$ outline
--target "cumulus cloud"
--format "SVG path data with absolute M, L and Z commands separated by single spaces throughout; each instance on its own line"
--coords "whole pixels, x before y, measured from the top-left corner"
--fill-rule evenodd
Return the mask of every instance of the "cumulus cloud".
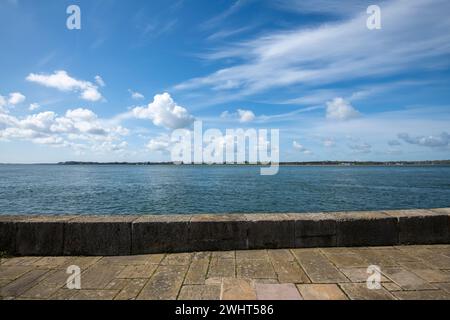
M 138 92 L 133 91 L 133 90 L 130 89 L 128 90 L 130 94 L 132 99 L 137 100 L 144 99 L 145 97 L 144 95 Z
M 439 135 L 435 136 L 431 135 L 427 136 L 419 136 L 413 137 L 406 133 L 399 133 L 398 138 L 407 143 L 422 146 L 434 148 L 441 147 L 445 147 L 449 146 L 450 142 L 450 136 L 447 132 L 443 132 Z
M 12 92 L 14 93 L 10 93 L 9 96 L 8 103 L 11 105 L 16 105 L 21 103 L 25 101 L 26 99 L 26 97 L 22 94 L 19 92 Z
M 63 70 L 59 70 L 54 72 L 53 74 L 36 74 L 32 73 L 27 76 L 26 80 L 32 82 L 48 87 L 57 89 L 64 92 L 79 92 L 82 99 L 95 102 L 100 100 L 103 98 L 101 94 L 98 90 L 98 86 L 88 81 L 78 80 L 70 76 L 67 72 Z
M 253 111 L 249 110 L 241 109 L 236 109 L 238 110 L 234 113 L 230 113 L 229 111 L 225 111 L 221 113 L 220 117 L 223 118 L 234 118 L 238 119 L 239 122 L 244 123 L 255 121 L 256 117 Z
M 63 147 L 71 147 L 78 149 L 89 146 L 93 150 L 104 150 L 108 145 L 111 150 L 123 149 L 124 143 L 120 142 L 121 138 L 129 133 L 128 130 L 120 126 L 113 126 L 102 120 L 92 111 L 88 109 L 78 108 L 79 109 L 68 110 L 64 116 L 59 116 L 54 112 L 50 111 L 46 111 L 30 115 L 20 118 L 6 114 L 0 114 L 0 139 L 7 140 L 21 140 L 30 141 L 37 144 L 42 144 Z
M 152 120 L 154 125 L 164 127 L 168 129 L 175 129 L 189 127 L 195 119 L 184 107 L 177 105 L 168 93 L 164 93 L 162 94 L 155 95 L 153 102 L 145 107 L 135 107 L 132 111 L 133 116 L 140 119 L 147 119 Z
M 8 97 L 7 97 L 0 95 L 0 112 L 4 113 L 8 112 L 8 107 L 12 107 L 25 101 L 27 99 L 26 98 L 22 93 L 18 92 L 13 92 L 11 93 L 10 93 Z
M 46 137 L 42 137 L 33 139 L 32 141 L 37 144 L 50 145 L 59 146 L 64 144 L 64 139 L 58 136 L 50 136 Z
M 30 111 L 34 111 L 40 108 L 40 105 L 37 103 L 31 103 L 29 106 L 28 110 Z
M 168 135 L 164 134 L 156 138 L 152 139 L 148 142 L 146 146 L 150 151 L 163 152 L 168 152 L 172 146 L 171 138 Z
M 255 115 L 252 111 L 248 110 L 239 109 L 237 110 L 239 117 L 239 121 L 242 123 L 250 122 L 254 120 L 255 119 Z
M 6 112 L 6 108 L 7 102 L 5 98 L 5 96 L 4 98 L 1 94 L 0 97 L 0 113 Z
M 293 144 L 293 148 L 298 151 L 306 155 L 308 155 L 312 154 L 312 152 L 296 141 L 294 139 Z
M 327 102 L 326 117 L 327 119 L 343 121 L 359 117 L 360 113 L 347 101 L 341 97 L 337 97 L 331 101 Z
M 116 143 L 109 141 L 105 141 L 100 143 L 93 146 L 92 149 L 97 152 L 103 153 L 118 152 L 122 152 L 126 150 L 129 144 L 125 141 L 119 142 L 121 143 Z

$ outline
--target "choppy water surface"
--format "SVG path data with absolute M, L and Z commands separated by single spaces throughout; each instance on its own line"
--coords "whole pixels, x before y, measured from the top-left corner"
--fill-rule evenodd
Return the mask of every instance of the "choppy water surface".
M 264 212 L 307 212 L 412 208 L 450 207 L 450 167 L 299 167 L 289 166 L 281 167 L 278 176 L 259 176 L 259 167 L 245 166 L 175 166 L 89 165 L 71 166 L 49 165 L 0 165 L 0 214 L 158 214 L 181 213 L 241 213 Z

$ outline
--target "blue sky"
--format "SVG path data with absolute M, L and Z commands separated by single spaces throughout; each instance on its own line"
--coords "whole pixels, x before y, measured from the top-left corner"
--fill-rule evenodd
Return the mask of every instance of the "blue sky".
M 418 160 L 450 158 L 450 45 L 450 3 L 445 0 L 336 1 L 322 0 L 222 0 L 126 1 L 112 0 L 66 1 L 0 0 L 0 162 L 51 162 L 71 160 L 102 161 L 169 161 L 168 136 L 173 129 L 190 127 L 194 119 L 202 120 L 205 128 L 274 128 L 280 130 L 280 153 L 282 161 L 351 160 Z M 366 7 L 376 3 L 381 9 L 381 30 L 368 30 Z M 81 30 L 68 30 L 66 8 L 73 3 L 81 8 Z

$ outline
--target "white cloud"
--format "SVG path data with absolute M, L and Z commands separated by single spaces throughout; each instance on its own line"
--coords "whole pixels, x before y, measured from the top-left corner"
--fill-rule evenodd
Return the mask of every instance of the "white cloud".
M 306 155 L 311 155 L 312 153 L 312 152 L 296 141 L 294 139 L 292 146 L 293 144 L 293 148 L 298 151 Z
M 328 119 L 335 120 L 339 120 L 343 121 L 359 117 L 360 113 L 354 108 L 350 105 L 351 104 L 342 98 L 338 97 L 331 101 L 327 102 L 326 117 Z
M 0 96 L 0 113 L 6 112 L 7 111 L 6 108 L 7 102 L 5 98 L 1 94 Z
M 98 85 L 102 87 L 105 87 L 106 85 L 102 77 L 98 75 L 96 77 L 95 75 L 95 80 Z
M 92 147 L 93 150 L 100 153 L 121 152 L 125 151 L 128 147 L 128 143 L 125 141 L 119 142 L 121 143 L 116 143 L 109 141 L 104 141 L 103 143 L 97 144 Z
M 230 113 L 229 111 L 225 111 L 221 113 L 220 118 L 224 119 L 229 118 L 237 118 L 239 122 L 244 123 L 251 122 L 255 120 L 256 118 L 255 114 L 250 110 L 239 109 L 234 113 Z
M 274 2 L 277 7 L 284 10 L 297 12 L 302 14 L 311 13 L 316 13 L 338 15 L 347 15 L 354 14 L 357 10 L 364 12 L 368 5 L 366 1 L 356 0 L 337 1 L 335 0 L 276 0 Z M 378 0 L 377 3 L 379 5 L 386 1 Z
M 87 88 L 86 90 L 82 91 L 81 96 L 82 99 L 89 101 L 98 101 L 102 99 L 102 95 L 98 92 L 97 88 Z
M 19 92 L 12 92 L 14 93 L 10 93 L 9 96 L 8 103 L 11 105 L 16 105 L 21 103 L 25 101 L 26 99 L 26 97 L 22 94 Z
M 254 25 L 248 25 L 250 26 L 245 26 L 240 28 L 232 29 L 227 29 L 218 31 L 210 35 L 207 39 L 210 40 L 219 40 L 237 35 L 243 33 L 252 29 L 256 26 Z
M 410 144 L 411 144 L 428 147 L 437 148 L 442 147 L 446 147 L 450 145 L 450 136 L 447 132 L 443 132 L 439 135 L 435 136 L 431 135 L 427 136 L 420 136 L 412 137 L 408 134 L 406 133 L 401 133 L 398 135 L 399 139 L 400 139 Z
M 50 111 L 46 111 L 20 118 L 5 114 L 0 114 L 0 139 L 7 140 L 24 140 L 39 144 L 63 147 L 71 147 L 78 150 L 81 148 L 85 149 L 89 147 L 94 151 L 109 149 L 113 151 L 123 149 L 124 145 L 121 138 L 129 133 L 128 130 L 120 126 L 110 125 L 105 121 L 99 119 L 95 113 L 87 109 L 80 108 L 72 110 L 68 110 L 64 116 L 59 116 L 54 112 Z
M 223 119 L 227 118 L 231 116 L 230 112 L 226 110 L 227 111 L 222 112 L 220 116 L 220 118 L 224 118 Z
M 66 113 L 66 117 L 73 120 L 78 120 L 91 122 L 97 119 L 97 117 L 95 113 L 88 109 L 78 108 L 79 109 L 72 110 L 68 110 Z
M 239 109 L 237 110 L 239 117 L 239 121 L 242 123 L 250 122 L 254 120 L 255 119 L 255 115 L 252 111 L 248 110 Z
M 447 31 L 449 27 L 447 13 L 450 9 L 450 3 L 446 0 L 414 0 L 408 1 L 392 0 L 382 6 L 382 31 L 370 32 L 366 26 L 367 15 L 365 10 L 357 10 L 352 17 L 316 26 L 292 28 L 288 30 L 267 32 L 253 39 L 230 44 L 225 47 L 219 47 L 206 57 L 212 60 L 228 59 L 226 61 L 237 61 L 232 65 L 205 76 L 191 79 L 175 87 L 180 90 L 186 90 L 202 95 L 197 99 L 203 99 L 205 95 L 218 95 L 221 102 L 255 94 L 271 89 L 288 87 L 294 85 L 316 86 L 357 79 L 373 79 L 374 77 L 400 74 L 414 70 L 418 72 L 432 68 L 446 68 L 450 62 L 442 58 L 450 53 L 450 35 Z
M 7 113 L 8 111 L 8 107 L 12 107 L 25 101 L 27 99 L 26 98 L 22 93 L 18 92 L 14 92 L 10 93 L 8 97 L 7 97 L 0 95 L 0 112 L 3 113 Z
M 400 110 L 395 110 L 383 111 L 375 113 L 369 113 L 362 117 L 349 121 L 330 121 L 317 115 L 312 115 L 303 119 L 302 126 L 298 126 L 299 118 L 294 118 L 294 123 L 290 126 L 286 126 L 284 130 L 291 140 L 299 136 L 318 137 L 318 139 L 323 139 L 323 137 L 331 138 L 337 143 L 341 142 L 342 144 L 351 137 L 355 137 L 344 145 L 344 149 L 340 147 L 333 150 L 332 158 L 336 159 L 344 159 L 350 150 L 355 154 L 371 155 L 367 153 L 355 152 L 358 147 L 348 150 L 347 144 L 353 145 L 360 145 L 358 149 L 363 149 L 361 141 L 371 145 L 372 154 L 371 159 L 374 159 L 380 155 L 382 151 L 387 149 L 386 143 L 398 135 L 399 132 L 406 132 L 411 141 L 418 141 L 417 137 L 440 137 L 439 133 L 448 132 L 448 125 L 450 118 L 447 105 L 436 107 L 428 106 L 407 108 Z M 407 143 L 398 138 L 402 145 L 401 147 L 406 159 L 425 159 L 430 157 L 437 158 L 445 156 L 438 147 L 432 149 L 438 154 L 423 154 L 419 157 L 415 157 L 420 153 L 416 145 Z
M 188 127 L 194 122 L 194 118 L 184 107 L 177 105 L 168 93 L 161 94 L 155 95 L 153 102 L 146 107 L 135 107 L 132 111 L 133 116 L 140 119 L 151 119 L 154 125 L 164 127 L 168 129 L 175 129 Z
M 145 97 L 144 95 L 138 92 L 133 91 L 130 89 L 128 90 L 130 94 L 132 99 L 137 100 L 144 99 Z
M 67 71 L 61 70 L 60 71 L 56 71 L 52 74 L 34 74 L 32 73 L 27 76 L 26 80 L 32 82 L 37 83 L 44 86 L 57 89 L 64 92 L 80 92 L 80 97 L 85 100 L 92 101 L 98 101 L 103 98 L 101 94 L 98 90 L 98 86 L 88 81 L 78 80 L 68 75 Z
M 222 22 L 224 20 L 237 12 L 247 4 L 249 3 L 249 1 L 241 0 L 236 0 L 233 4 L 224 11 L 219 14 L 219 15 L 215 16 L 202 24 L 202 28 L 207 29 L 216 26 Z
M 37 103 L 31 103 L 29 106 L 28 110 L 30 111 L 34 111 L 40 108 L 40 105 Z
M 148 142 L 146 147 L 151 151 L 162 152 L 169 152 L 172 145 L 172 144 L 171 140 L 169 136 L 164 134 L 156 138 L 152 139 Z
M 34 143 L 39 144 L 48 145 L 52 145 L 59 146 L 64 144 L 64 139 L 58 136 L 47 136 L 49 137 L 36 138 L 32 140 Z

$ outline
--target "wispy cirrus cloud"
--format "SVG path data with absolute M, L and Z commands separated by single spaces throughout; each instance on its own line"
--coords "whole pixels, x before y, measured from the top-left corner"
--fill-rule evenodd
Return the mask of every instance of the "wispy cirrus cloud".
M 224 11 L 217 15 L 211 18 L 202 24 L 202 28 L 205 29 L 211 28 L 216 26 L 232 15 L 237 12 L 248 3 L 252 0 L 236 0 L 235 2 Z
M 130 89 L 127 91 L 129 92 L 132 99 L 136 100 L 140 100 L 145 98 L 146 97 L 142 94 L 136 91 L 134 91 Z
M 414 0 L 406 2 L 397 0 L 382 5 L 382 30 L 369 31 L 366 26 L 367 15 L 365 10 L 361 12 L 357 11 L 354 16 L 345 20 L 326 24 L 313 28 L 296 28 L 286 31 L 273 31 L 249 41 L 244 41 L 220 48 L 206 57 L 211 60 L 232 59 L 239 62 L 203 77 L 190 79 L 175 86 L 177 90 L 197 91 L 209 96 L 222 96 L 226 100 L 236 97 L 249 96 L 269 90 L 294 85 L 314 86 L 358 79 L 373 79 L 390 75 L 398 75 L 406 72 L 421 71 L 436 67 L 436 58 L 450 54 L 450 35 L 448 31 L 450 24 L 445 12 L 450 10 L 450 3 L 443 0 L 428 0 L 424 1 Z M 441 61 L 441 67 L 448 66 L 449 62 Z
M 250 26 L 246 26 L 238 28 L 230 29 L 225 29 L 215 32 L 207 37 L 208 40 L 221 40 L 241 34 L 250 30 L 254 28 L 256 26 L 252 25 Z
M 328 0 L 272 0 L 271 2 L 274 7 L 287 11 L 295 12 L 303 14 L 324 14 L 342 16 L 346 16 L 354 14 L 357 11 L 362 11 L 366 9 L 369 4 L 366 0 L 348 0 L 344 1 Z M 382 0 L 378 0 L 376 4 L 379 5 L 383 5 L 386 1 Z

